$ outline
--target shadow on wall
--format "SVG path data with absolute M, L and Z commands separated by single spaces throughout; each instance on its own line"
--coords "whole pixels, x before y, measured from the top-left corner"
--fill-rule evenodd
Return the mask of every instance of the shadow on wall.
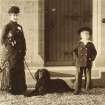
M 99 79 L 92 79 L 92 83 L 93 87 L 105 87 L 105 72 L 101 72 L 101 78 Z

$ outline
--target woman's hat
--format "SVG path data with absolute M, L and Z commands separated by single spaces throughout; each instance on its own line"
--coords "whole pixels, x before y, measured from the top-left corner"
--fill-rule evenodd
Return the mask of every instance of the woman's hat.
M 18 6 L 13 6 L 9 9 L 8 13 L 13 13 L 17 14 L 21 11 L 20 10 Z

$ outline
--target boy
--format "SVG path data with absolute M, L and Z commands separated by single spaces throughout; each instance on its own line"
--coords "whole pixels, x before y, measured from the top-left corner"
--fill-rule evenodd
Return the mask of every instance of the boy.
M 9 65 L 8 66 L 9 75 L 7 79 L 7 77 L 5 77 L 6 79 L 4 80 L 9 80 L 9 87 L 8 91 L 15 95 L 22 94 L 26 91 L 27 86 L 26 85 L 25 77 L 24 64 L 24 59 L 26 52 L 26 45 L 23 31 L 22 26 L 17 23 L 18 17 L 20 11 L 19 7 L 15 6 L 13 6 L 9 9 L 8 14 L 9 12 L 10 22 L 7 24 L 6 24 L 2 33 L 2 35 L 1 42 L 5 49 L 6 49 L 4 53 L 5 53 L 5 56 L 4 56 L 6 63 L 7 61 Z M 5 83 L 4 89 L 5 89 L 7 85 Z M 3 82 L 6 83 L 6 81 Z
M 76 67 L 77 69 L 76 74 L 75 89 L 74 94 L 76 95 L 80 93 L 81 89 L 82 81 L 82 77 L 84 71 L 85 79 L 85 87 L 87 92 L 89 92 L 89 91 L 91 84 L 91 73 L 92 63 L 95 59 L 97 54 L 97 52 L 94 45 L 89 39 L 90 39 L 90 35 L 92 34 L 92 30 L 91 29 L 87 27 L 84 27 L 82 28 L 78 31 L 80 35 L 81 39 L 78 44 L 77 46 L 74 50 L 74 55 L 76 63 Z

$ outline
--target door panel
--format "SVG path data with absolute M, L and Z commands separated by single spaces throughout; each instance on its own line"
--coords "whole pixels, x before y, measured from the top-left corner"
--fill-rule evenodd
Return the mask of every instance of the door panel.
M 89 26 L 91 29 L 92 21 L 92 0 L 45 0 L 45 65 L 54 65 L 52 66 L 61 65 L 73 65 L 73 56 L 72 52 L 74 47 L 79 39 L 79 36 L 77 32 L 80 27 L 85 26 Z

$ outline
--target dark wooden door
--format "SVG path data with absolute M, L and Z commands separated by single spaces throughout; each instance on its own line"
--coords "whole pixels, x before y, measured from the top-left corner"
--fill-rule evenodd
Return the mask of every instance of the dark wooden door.
M 72 66 L 74 64 L 73 61 L 73 56 L 72 52 L 75 45 L 79 39 L 79 36 L 77 32 L 80 27 L 87 26 L 92 27 L 92 0 L 45 0 L 45 36 L 45 65 L 51 66 L 50 65 L 56 66 L 59 65 L 59 66 L 70 65 Z

